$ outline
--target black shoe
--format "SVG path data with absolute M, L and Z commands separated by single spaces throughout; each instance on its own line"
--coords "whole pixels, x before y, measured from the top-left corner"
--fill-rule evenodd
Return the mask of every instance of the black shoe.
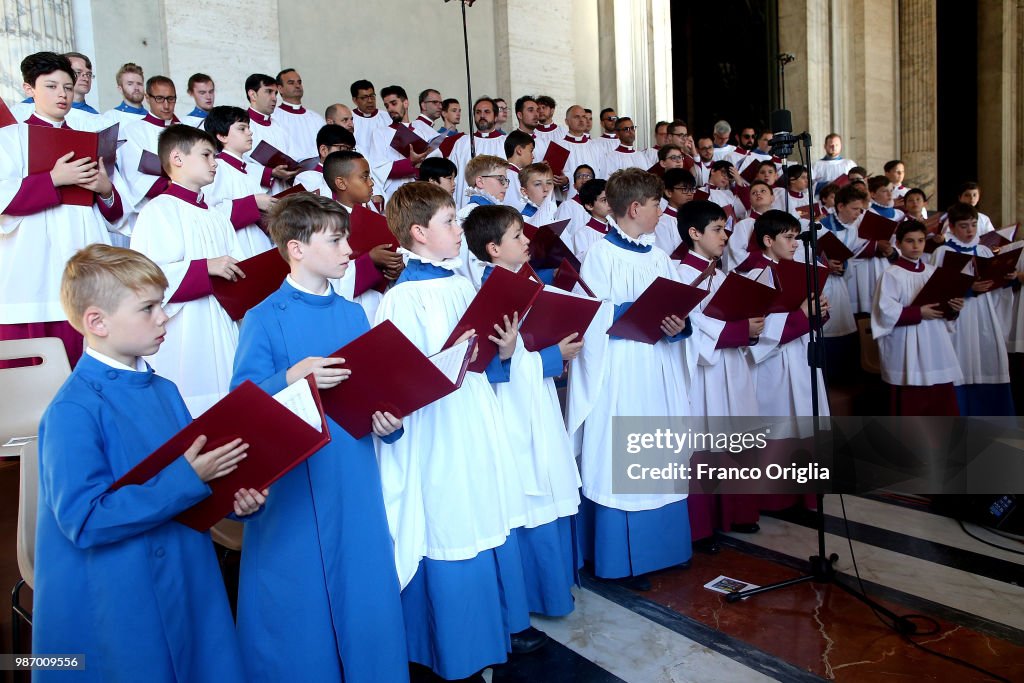
M 758 532 L 760 528 L 759 524 L 755 523 L 734 523 L 731 527 L 732 531 L 738 533 L 750 534 Z
M 716 554 L 720 552 L 721 546 L 715 541 L 714 537 L 709 537 L 693 542 L 693 549 L 696 551 L 707 554 Z
M 650 581 L 645 575 L 640 575 L 636 576 L 630 576 L 613 580 L 620 585 L 631 590 L 642 592 L 650 591 L 652 586 Z
M 550 639 L 548 635 L 542 631 L 531 626 L 524 630 L 511 635 L 511 652 L 514 654 L 525 654 L 534 652 L 546 645 Z

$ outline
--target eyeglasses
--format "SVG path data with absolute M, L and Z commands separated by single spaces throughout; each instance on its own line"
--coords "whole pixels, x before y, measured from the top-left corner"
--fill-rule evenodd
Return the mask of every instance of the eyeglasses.
M 88 78 L 92 79 L 94 76 L 94 72 L 90 71 L 85 71 L 75 70 L 74 72 L 77 78 Z
M 147 94 L 147 96 L 155 102 L 161 104 L 166 103 L 175 104 L 178 98 L 175 96 L 158 96 Z
M 510 182 L 509 178 L 504 175 L 495 175 L 482 175 L 479 177 L 486 178 L 491 178 L 496 180 L 500 185 L 504 186 L 508 186 Z
M 499 104 L 498 107 L 498 111 L 508 111 L 508 107 L 504 107 Z
M 689 194 L 695 193 L 696 189 L 695 187 L 685 186 L 678 186 L 669 189 L 672 191 L 677 191 Z
M 575 177 L 576 180 L 585 180 L 583 179 L 589 180 L 594 178 L 594 176 L 590 174 L 577 174 Z
M 705 151 L 712 150 L 715 148 L 712 146 L 699 146 L 698 149 L 700 151 Z
M 636 130 L 636 126 L 629 126 L 625 127 L 617 128 L 617 132 L 632 132 Z
M 670 155 L 666 157 L 666 160 L 675 162 L 682 161 L 684 157 L 681 155 Z
M 601 119 L 603 121 L 617 121 L 618 117 L 617 116 L 609 115 L 610 116 L 606 116 Z
M 745 139 L 751 140 L 755 139 L 755 136 L 751 134 L 744 134 L 740 136 L 742 137 L 740 138 Z

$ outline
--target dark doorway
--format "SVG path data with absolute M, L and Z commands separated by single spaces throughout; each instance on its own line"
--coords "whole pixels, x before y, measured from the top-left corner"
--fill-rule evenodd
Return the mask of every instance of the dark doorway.
M 760 129 L 768 125 L 770 112 L 777 107 L 777 0 L 718 0 L 706 3 L 677 0 L 671 3 L 671 22 L 673 46 L 674 114 L 689 123 L 691 134 L 709 135 L 715 122 L 721 119 L 728 121 L 736 134 L 744 125 Z
M 942 211 L 956 200 L 958 187 L 964 182 L 977 180 L 978 172 L 977 144 L 978 112 L 978 4 L 971 2 L 938 2 L 937 7 L 937 140 L 938 206 Z

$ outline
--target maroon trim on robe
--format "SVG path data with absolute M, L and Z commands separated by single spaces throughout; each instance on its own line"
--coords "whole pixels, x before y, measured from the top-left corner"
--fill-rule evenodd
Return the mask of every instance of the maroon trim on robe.
M 925 269 L 923 262 L 919 260 L 916 264 L 905 257 L 901 256 L 892 263 L 910 272 L 923 272 Z
M 40 172 L 26 176 L 22 181 L 18 191 L 7 207 L 3 211 L 3 215 L 14 216 L 29 216 L 60 205 L 61 199 L 58 189 L 54 185 L 49 172 Z
M 191 261 L 184 279 L 169 300 L 169 303 L 183 303 L 199 299 L 212 294 L 213 290 L 208 268 L 207 259 L 197 259 Z
M 284 102 L 283 102 L 278 105 L 278 108 L 290 114 L 301 115 L 307 112 L 306 110 L 301 104 L 297 107 Z
M 251 195 L 237 199 L 232 200 L 232 206 L 230 220 L 236 231 L 244 228 L 256 223 L 260 220 L 261 215 L 254 195 Z
M 927 386 L 911 386 L 889 385 L 890 393 L 890 415 L 899 416 L 959 416 L 960 414 L 954 387 L 952 382 Z
M 677 210 L 669 206 L 667 206 L 663 212 L 664 214 L 674 218 L 677 217 Z
M 246 173 L 246 164 L 245 162 L 230 154 L 223 152 L 216 154 L 216 158 L 223 161 L 230 166 L 242 173 Z
M 710 261 L 707 260 L 691 251 L 688 250 L 681 262 L 682 264 L 687 265 L 702 273 L 710 265 Z
M 608 223 L 602 223 L 594 217 L 591 217 L 586 224 L 586 226 L 602 234 L 608 234 Z
M 354 115 L 364 118 L 368 119 L 376 117 L 380 109 L 374 109 L 373 113 L 367 115 L 357 108 L 352 110 Z
M 265 127 L 271 125 L 271 116 L 262 114 L 249 107 L 247 111 L 251 122 Z
M 474 137 L 482 139 L 490 139 L 502 136 L 497 130 L 493 130 L 488 133 L 483 134 L 479 131 L 474 132 Z
M 637 150 L 628 148 L 620 144 L 614 151 L 620 153 L 630 154 L 635 152 Z
M 35 339 L 49 337 L 57 337 L 62 341 L 72 369 L 77 364 L 84 352 L 84 337 L 66 321 L 49 321 L 45 322 L 36 322 L 5 324 L 0 324 L 0 341 Z M 41 364 L 34 359 L 13 359 L 11 360 L 0 360 L 0 369 L 7 369 Z
M 581 139 L 578 140 L 569 135 L 564 136 L 564 141 L 574 144 L 583 144 L 589 141 L 590 139 L 588 135 L 584 134 Z
M 208 209 L 207 205 L 203 200 L 200 192 L 195 192 L 175 183 L 170 183 L 166 191 L 167 194 L 199 208 Z
M 264 168 L 260 183 L 262 187 L 266 188 L 270 188 L 272 186 L 274 178 L 272 174 L 273 169 L 269 167 L 264 167 Z
M 582 202 L 578 193 L 572 197 L 572 201 L 574 201 L 581 206 L 582 206 Z
M 903 326 L 916 325 L 922 323 L 922 314 L 920 306 L 904 306 L 895 326 Z
M 120 196 L 116 188 L 112 186 L 112 193 L 113 201 L 109 208 L 99 195 L 95 194 L 94 202 L 101 214 L 107 222 L 112 224 L 121 219 L 124 213 L 123 206 Z
M 421 114 L 421 115 L 417 116 L 417 120 L 421 121 L 422 122 L 428 126 L 433 127 L 433 121 L 432 121 L 427 117 L 426 116 Z
M 38 117 L 33 113 L 23 122 L 29 125 L 51 127 L 57 127 L 50 123 Z M 62 120 L 60 123 L 59 127 L 63 129 L 71 129 L 67 122 Z
M 796 339 L 810 332 L 810 324 L 806 315 L 800 310 L 792 311 L 788 314 L 782 335 L 780 341 L 780 346 Z
M 145 196 L 146 198 L 151 199 L 162 194 L 167 191 L 170 185 L 170 182 L 168 178 L 162 176 L 158 178 L 147 192 Z
M 383 275 L 373 262 L 368 252 L 359 256 L 350 265 L 355 268 L 355 278 L 353 296 L 357 297 L 364 293 L 385 283 L 385 279 Z
M 171 125 L 180 123 L 180 120 L 176 116 L 172 115 L 172 119 L 169 122 L 154 116 L 152 113 L 147 113 L 143 120 L 150 124 L 158 127 L 165 128 Z
M 514 171 L 517 175 L 521 170 L 521 169 L 515 165 L 510 163 L 508 164 L 509 169 Z
M 745 320 L 739 320 L 726 323 L 722 331 L 716 344 L 716 349 L 737 348 L 745 347 L 750 345 L 749 328 L 749 321 Z
M 388 179 L 396 179 L 412 177 L 418 179 L 418 170 L 409 159 L 406 158 L 393 162 L 390 173 L 387 175 Z

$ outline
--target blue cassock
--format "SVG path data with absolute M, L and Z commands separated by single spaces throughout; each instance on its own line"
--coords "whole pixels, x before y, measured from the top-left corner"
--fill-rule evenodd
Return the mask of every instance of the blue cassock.
M 85 354 L 44 414 L 40 427 L 40 481 L 35 574 L 33 651 L 41 655 L 84 653 L 86 669 L 69 674 L 55 671 L 35 671 L 32 680 L 121 681 L 208 681 L 218 683 L 245 680 L 230 609 L 210 537 L 171 520 L 179 513 L 208 496 L 210 491 L 182 456 L 147 483 L 108 492 L 110 485 L 192 420 L 174 384 L 152 373 L 116 370 Z
M 371 435 L 357 441 L 329 417 L 330 443 L 273 484 L 265 507 L 259 517 L 245 524 L 238 603 L 238 634 L 251 681 L 340 681 L 351 683 L 408 680 L 408 660 L 398 578 L 384 504 L 379 471 Z M 301 292 L 285 282 L 280 289 L 246 314 L 241 329 L 231 386 L 250 379 L 270 394 L 285 389 L 287 368 L 310 356 L 326 356 L 370 329 L 363 308 L 334 294 L 318 296 Z

